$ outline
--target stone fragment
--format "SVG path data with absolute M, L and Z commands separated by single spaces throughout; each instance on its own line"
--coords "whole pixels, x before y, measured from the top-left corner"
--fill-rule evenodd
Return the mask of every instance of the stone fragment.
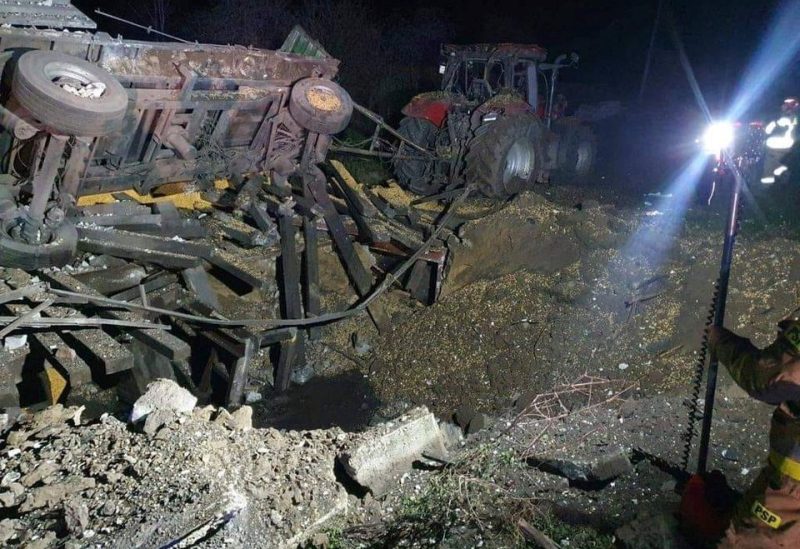
M 476 433 L 486 428 L 489 424 L 489 419 L 485 414 L 481 413 L 477 413 L 470 421 L 466 429 L 466 434 L 471 435 Z
M 618 447 L 610 447 L 602 454 L 587 458 L 565 459 L 555 458 L 537 459 L 543 468 L 551 470 L 573 481 L 586 482 L 606 482 L 623 475 L 633 472 L 634 468 L 626 451 Z
M 0 507 L 6 508 L 11 507 L 15 504 L 16 498 L 13 492 L 9 491 L 5 491 L 7 492 L 0 493 Z
M 208 405 L 203 407 L 194 409 L 192 413 L 193 417 L 202 421 L 210 421 L 214 415 L 216 411 L 215 407 L 211 405 Z
M 19 471 L 12 470 L 6 473 L 0 480 L 0 486 L 5 487 L 9 487 L 13 483 L 20 479 L 21 475 Z
M 0 520 L 0 544 L 5 544 L 17 536 L 17 531 L 23 528 L 20 520 L 16 519 L 7 519 Z
M 20 479 L 20 483 L 25 487 L 32 487 L 40 482 L 56 473 L 60 469 L 54 462 L 43 462 L 37 466 L 34 470 L 24 476 Z
M 457 448 L 463 442 L 464 438 L 461 428 L 453 423 L 441 421 L 439 423 L 439 427 L 442 434 L 443 440 L 446 448 L 451 449 Z
M 191 413 L 197 402 L 197 398 L 187 390 L 171 380 L 165 379 L 158 379 L 148 385 L 145 393 L 137 399 L 133 406 L 130 419 L 134 424 L 155 410 L 170 410 L 179 414 Z
M 270 521 L 277 527 L 281 527 L 280 526 L 283 520 L 283 516 L 277 510 L 273 509 L 269 512 L 270 517 Z
M 250 430 L 253 426 L 252 422 L 253 410 L 250 406 L 245 405 L 234 411 L 231 415 L 231 427 L 236 430 Z
M 232 421 L 232 417 L 230 413 L 224 408 L 220 408 L 217 414 L 214 418 L 213 423 L 219 425 L 226 427 L 230 427 Z
M 174 422 L 176 418 L 176 415 L 174 411 L 170 409 L 157 409 L 148 414 L 145 418 L 144 424 L 142 428 L 143 432 L 151 436 L 155 435 L 161 428 Z
M 615 533 L 619 545 L 626 549 L 680 549 L 691 546 L 681 534 L 678 522 L 672 513 L 666 512 L 659 514 L 639 514 L 634 521 L 617 529 Z
M 412 410 L 406 415 L 367 432 L 355 442 L 348 446 L 339 454 L 338 459 L 350 477 L 377 497 L 384 494 L 396 477 L 400 476 L 409 469 L 414 461 L 418 460 L 425 454 L 435 458 L 447 459 L 447 451 L 436 419 L 424 406 Z
M 14 495 L 18 497 L 22 495 L 25 491 L 25 489 L 23 485 L 17 482 L 16 482 L 9 484 L 9 488 Z
M 86 504 L 77 500 L 72 499 L 64 502 L 63 510 L 64 514 L 64 520 L 68 531 L 72 534 L 78 536 L 82 535 L 89 525 L 89 511 Z
M 46 507 L 52 507 L 61 503 L 67 496 L 81 492 L 95 487 L 95 482 L 93 478 L 80 478 L 80 479 L 58 484 L 50 485 L 31 489 L 22 503 L 19 508 L 19 513 L 26 513 L 38 509 Z
M 55 533 L 51 531 L 48 531 L 41 537 L 35 540 L 26 543 L 26 549 L 47 549 L 51 547 L 55 547 L 57 538 Z
M 468 406 L 464 405 L 459 407 L 454 414 L 454 421 L 465 433 L 471 421 L 475 416 L 477 412 L 472 408 Z

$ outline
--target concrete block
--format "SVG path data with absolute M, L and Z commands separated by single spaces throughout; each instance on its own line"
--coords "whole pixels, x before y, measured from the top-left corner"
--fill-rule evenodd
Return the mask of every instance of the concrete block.
M 396 479 L 411 468 L 413 462 L 420 459 L 424 454 L 441 459 L 447 459 L 447 451 L 436 418 L 424 407 L 419 407 L 393 421 L 382 425 L 366 433 L 338 455 L 338 459 L 350 477 L 377 497 L 382 496 Z

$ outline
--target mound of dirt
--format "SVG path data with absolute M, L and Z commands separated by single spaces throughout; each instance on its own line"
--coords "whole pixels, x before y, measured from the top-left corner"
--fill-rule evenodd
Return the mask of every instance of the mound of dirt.
M 516 198 L 509 207 L 459 229 L 460 241 L 452 243 L 453 256 L 442 299 L 434 306 L 416 311 L 381 338 L 376 345 L 371 382 L 382 401 L 427 405 L 445 418 L 463 404 L 485 412 L 500 410 L 522 394 L 542 391 L 587 373 L 637 381 L 641 394 L 651 395 L 677 389 L 687 395 L 719 267 L 724 212 L 716 210 L 683 211 L 684 206 L 670 197 L 649 198 L 638 206 L 612 206 L 563 194 L 549 199 L 530 194 Z M 728 325 L 762 345 L 769 343 L 777 321 L 794 308 L 800 297 L 798 282 L 800 243 L 774 231 L 746 231 L 738 242 L 728 307 Z

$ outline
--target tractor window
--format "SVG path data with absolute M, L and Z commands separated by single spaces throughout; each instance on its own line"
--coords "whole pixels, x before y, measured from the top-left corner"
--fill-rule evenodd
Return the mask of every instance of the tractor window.
M 535 62 L 527 60 L 520 60 L 513 64 L 513 87 L 524 96 L 527 102 L 535 109 L 537 108 L 538 93 L 541 87 L 537 81 L 537 68 Z
M 449 91 L 460 94 L 467 94 L 474 79 L 483 79 L 486 65 L 484 61 L 479 61 L 467 60 L 459 63 L 454 76 L 449 87 Z
M 501 61 L 493 61 L 488 66 L 486 74 L 486 80 L 493 91 L 496 92 L 505 86 L 505 74 L 504 63 Z

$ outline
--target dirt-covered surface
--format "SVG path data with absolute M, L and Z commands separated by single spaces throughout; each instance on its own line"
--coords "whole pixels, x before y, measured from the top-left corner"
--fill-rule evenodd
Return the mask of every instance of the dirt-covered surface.
M 248 413 L 198 407 L 191 415 L 164 417 L 162 425 L 130 426 L 124 414 L 81 420 L 74 409 L 52 408 L 36 415 L 26 412 L 4 432 L 0 454 L 0 544 L 36 547 L 157 547 L 187 538 L 175 546 L 296 547 L 300 540 L 321 547 L 523 547 L 518 520 L 532 523 L 564 547 L 608 547 L 617 541 L 617 529 L 645 513 L 673 512 L 679 500 L 694 369 L 719 264 L 725 196 L 711 207 L 685 206 L 671 196 L 629 196 L 624 199 L 583 188 L 550 188 L 521 196 L 485 216 L 454 228 L 446 243 L 452 254 L 440 302 L 425 308 L 401 291 L 392 291 L 382 300 L 392 320 L 390 329 L 379 335 L 366 316 L 323 327 L 305 349 L 306 362 L 294 373 L 295 384 L 286 395 L 272 396 L 266 354 L 254 363 L 247 390 L 255 428 L 250 429 Z M 770 343 L 776 322 L 800 302 L 800 242 L 791 221 L 764 208 L 766 224 L 750 210 L 737 246 L 728 311 L 728 325 L 762 345 Z M 451 453 L 446 460 L 427 459 L 403 476 L 384 498 L 377 499 L 345 480 L 336 464 L 337 453 L 372 425 L 396 416 L 416 405 L 427 405 L 441 420 L 457 419 L 470 436 L 459 442 L 459 427 L 444 426 Z M 747 398 L 723 374 L 712 434 L 710 466 L 721 470 L 739 492 L 753 479 L 765 458 L 769 408 Z M 355 299 L 332 249 L 321 253 L 323 311 L 351 306 Z M 250 314 L 268 314 L 270 304 L 254 303 Z M 695 463 L 696 438 L 687 464 Z
M 676 198 L 642 196 L 637 206 L 602 205 L 581 189 L 556 189 L 551 197 L 525 194 L 502 211 L 464 226 L 452 247 L 454 256 L 442 301 L 431 307 L 419 310 L 384 335 L 376 345 L 371 381 L 380 399 L 427 405 L 445 418 L 465 404 L 485 412 L 500 410 L 524 393 L 542 391 L 586 373 L 636 381 L 642 394 L 651 395 L 668 391 L 687 391 L 719 270 L 725 197 L 719 197 L 715 208 L 695 208 L 675 222 L 681 210 Z M 728 325 L 762 345 L 769 343 L 778 320 L 794 308 L 799 298 L 800 245 L 789 230 L 758 228 L 755 221 L 746 223 L 738 242 L 728 307 Z

